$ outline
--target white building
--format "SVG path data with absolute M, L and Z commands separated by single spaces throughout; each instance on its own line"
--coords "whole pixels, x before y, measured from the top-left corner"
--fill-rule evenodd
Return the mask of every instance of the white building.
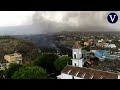
M 104 41 L 103 39 L 99 40 L 98 39 L 98 43 L 100 43 Z
M 107 40 L 110 42 L 112 42 L 112 40 Z
M 96 50 L 90 50 L 90 52 L 95 54 Z
M 73 58 L 72 61 L 72 65 L 68 65 L 61 71 L 61 75 L 57 76 L 57 79 L 120 79 L 120 75 L 117 73 L 110 72 L 98 70 L 94 69 L 88 68 L 83 67 L 84 62 L 88 59 L 87 58 L 86 56 L 88 55 L 84 55 L 82 50 L 80 49 L 83 48 L 79 45 L 79 41 L 78 43 L 77 41 L 73 47 L 73 51 L 72 54 Z
M 83 50 L 81 50 L 82 48 L 80 44 L 78 43 L 80 42 L 76 42 L 74 46 L 73 45 L 73 50 L 71 51 L 73 51 L 72 55 L 73 59 L 72 60 L 72 64 L 73 66 L 77 66 L 82 67 L 85 61 L 87 61 L 88 57 L 87 59 L 88 54 L 87 51 Z
M 116 45 L 115 44 L 111 44 L 105 43 L 104 46 L 106 48 L 116 48 Z
M 116 45 L 114 44 L 109 44 L 109 46 L 107 47 L 112 48 L 116 48 Z

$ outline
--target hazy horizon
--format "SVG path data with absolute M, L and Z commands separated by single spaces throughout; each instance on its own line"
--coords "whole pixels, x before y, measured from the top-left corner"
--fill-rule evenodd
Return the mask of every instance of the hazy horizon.
M 118 20 L 119 21 L 115 24 L 112 24 L 108 23 L 107 19 L 107 15 L 113 11 L 0 11 L 0 35 L 8 34 L 12 35 L 17 34 L 35 34 L 50 33 L 54 32 L 69 31 L 80 31 L 80 32 L 84 31 L 89 32 L 94 32 L 101 31 L 99 32 L 105 31 L 103 32 L 110 31 L 119 31 L 120 29 L 120 25 L 119 27 L 120 21 Z M 120 12 L 118 11 L 114 11 L 118 16 L 118 17 L 120 16 Z

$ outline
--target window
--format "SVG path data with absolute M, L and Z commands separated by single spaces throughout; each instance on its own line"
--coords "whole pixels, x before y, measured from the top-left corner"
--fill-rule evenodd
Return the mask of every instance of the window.
M 74 54 L 74 58 L 76 59 L 76 54 Z
M 74 79 L 74 76 L 72 76 L 72 79 Z
M 76 66 L 76 63 L 73 65 Z
M 82 55 L 82 59 L 84 57 L 83 53 Z

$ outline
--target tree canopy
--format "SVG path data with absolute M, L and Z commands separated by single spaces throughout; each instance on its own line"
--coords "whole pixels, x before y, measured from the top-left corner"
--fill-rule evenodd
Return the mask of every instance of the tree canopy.
M 27 67 L 23 67 L 18 70 L 20 71 L 17 71 L 13 74 L 11 78 L 14 79 L 48 79 L 47 73 L 43 68 L 36 66 L 25 66 Z
M 40 66 L 41 67 L 45 69 L 49 72 L 53 71 L 54 69 L 54 63 L 53 65 L 54 61 L 58 58 L 58 55 L 51 53 L 45 53 L 41 55 L 40 55 L 34 63 L 34 65 Z
M 98 65 L 100 63 L 99 58 L 95 57 L 93 59 L 95 65 Z
M 56 70 L 56 71 L 61 72 L 63 69 L 67 64 L 71 64 L 71 58 L 67 56 L 64 56 L 60 57 L 54 62 L 54 66 Z
M 5 73 L 5 77 L 9 79 L 11 78 L 11 77 L 14 73 L 15 72 L 19 70 L 20 68 L 24 66 L 24 65 L 13 63 L 10 64 L 8 69 L 6 69 Z
M 85 46 L 83 49 L 83 50 L 90 51 L 90 46 Z

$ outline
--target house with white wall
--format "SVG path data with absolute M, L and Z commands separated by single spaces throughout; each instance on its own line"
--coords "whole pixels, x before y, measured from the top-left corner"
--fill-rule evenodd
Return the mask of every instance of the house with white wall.
M 15 53 L 13 54 L 8 54 L 4 56 L 4 59 L 9 63 L 17 63 L 22 64 L 22 55 L 19 53 Z
M 104 41 L 103 39 L 99 40 L 98 39 L 98 43 L 100 43 Z
M 109 44 L 109 46 L 107 47 L 112 48 L 116 48 L 116 45 L 114 44 Z

